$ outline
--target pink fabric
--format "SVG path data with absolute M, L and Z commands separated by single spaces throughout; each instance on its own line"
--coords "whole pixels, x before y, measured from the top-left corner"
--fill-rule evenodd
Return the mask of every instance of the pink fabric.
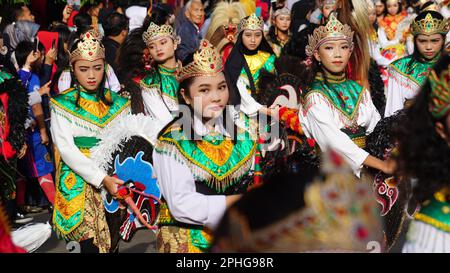
M 52 205 L 54 204 L 55 194 L 55 187 L 51 173 L 38 178 L 38 181 L 48 200 Z

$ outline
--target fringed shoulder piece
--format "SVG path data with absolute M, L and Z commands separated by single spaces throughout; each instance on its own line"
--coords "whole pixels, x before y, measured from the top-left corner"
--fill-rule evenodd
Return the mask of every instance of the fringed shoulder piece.
M 55 97 L 51 99 L 51 109 L 53 113 L 66 119 L 71 123 L 88 130 L 96 132 L 100 129 L 104 128 L 112 121 L 118 117 L 128 115 L 130 112 L 130 101 L 107 89 L 106 90 L 105 98 L 113 103 L 111 105 L 107 105 L 97 99 L 94 94 L 90 94 L 85 92 L 79 92 L 77 89 L 73 88 L 67 90 Z
M 256 152 L 257 144 L 251 137 L 249 133 L 244 130 L 238 137 L 236 142 L 220 134 L 214 135 L 207 135 L 201 140 L 193 140 L 189 138 L 178 123 L 174 123 L 166 129 L 164 133 L 159 137 L 155 148 L 156 152 L 170 156 L 187 165 L 193 175 L 195 180 L 202 182 L 219 193 L 223 193 L 230 187 L 234 185 L 240 181 L 242 177 L 249 173 L 253 164 L 253 159 Z

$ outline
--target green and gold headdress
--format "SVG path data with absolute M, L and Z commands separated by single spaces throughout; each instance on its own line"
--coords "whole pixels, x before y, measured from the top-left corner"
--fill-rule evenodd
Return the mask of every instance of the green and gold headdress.
M 263 31 L 264 27 L 264 22 L 262 18 L 258 17 L 257 17 L 255 13 L 253 13 L 247 18 L 242 19 L 239 25 L 239 32 L 241 32 L 245 30 L 259 30 Z
M 350 46 L 353 47 L 353 37 L 354 33 L 349 25 L 343 24 L 336 18 L 335 14 L 332 13 L 328 22 L 325 26 L 320 26 L 314 30 L 313 35 L 309 35 L 309 42 L 306 48 L 306 53 L 308 57 L 312 57 L 317 49 L 323 44 L 328 41 L 347 40 Z
M 100 59 L 105 59 L 105 49 L 103 45 L 100 41 L 99 34 L 96 30 L 90 30 L 89 31 L 81 35 L 80 40 L 78 44 L 76 49 L 70 53 L 70 64 L 80 60 L 94 61 Z
M 427 11 L 427 14 L 424 19 L 418 20 L 414 20 L 411 27 L 413 36 L 422 35 L 428 35 L 439 34 L 446 35 L 449 29 L 449 27 L 448 20 L 444 18 L 444 19 L 433 17 L 432 12 Z
M 180 42 L 180 38 L 175 34 L 173 29 L 171 25 L 166 25 L 158 26 L 158 25 L 151 22 L 147 30 L 143 33 L 142 38 L 148 47 L 150 43 L 154 41 L 165 37 L 169 37 L 173 39 L 175 43 L 179 44 Z
M 199 49 L 195 52 L 193 57 L 193 61 L 187 65 L 181 68 L 177 76 L 177 81 L 181 82 L 186 79 L 193 77 L 204 76 L 215 76 L 219 74 L 223 70 L 222 59 L 220 55 L 215 48 L 208 40 L 204 39 L 200 43 Z

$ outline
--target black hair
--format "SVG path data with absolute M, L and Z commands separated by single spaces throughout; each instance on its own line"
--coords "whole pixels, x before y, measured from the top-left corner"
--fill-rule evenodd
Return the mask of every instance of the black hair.
M 405 176 L 405 178 L 417 178 L 417 183 L 413 191 L 413 196 L 418 202 L 422 202 L 430 198 L 437 191 L 450 186 L 450 148 L 447 142 L 438 135 L 435 128 L 437 122 L 442 122 L 445 126 L 448 115 L 440 119 L 434 118 L 430 112 L 429 107 L 431 99 L 430 96 L 432 89 L 428 79 L 423 88 L 415 99 L 413 104 L 410 108 L 406 110 L 406 120 L 401 125 L 398 130 L 399 154 L 397 159 L 398 163 L 399 174 Z M 434 68 L 434 72 L 438 75 L 447 68 L 450 58 L 448 53 L 438 61 Z
M 58 34 L 58 52 L 57 59 L 55 62 L 57 69 L 53 78 L 58 80 L 60 76 L 65 69 L 69 67 L 69 55 L 67 51 L 66 51 L 64 47 L 64 43 L 69 43 L 69 40 L 71 36 L 71 32 L 67 26 L 63 24 L 58 24 L 53 26 L 50 30 L 50 31 L 59 33 Z M 56 84 L 56 82 L 53 83 Z
M 292 6 L 291 15 L 292 20 L 291 25 L 291 32 L 295 34 L 296 33 L 298 32 L 299 28 L 302 24 L 310 22 L 306 18 L 309 12 L 313 12 L 316 8 L 316 5 L 315 0 L 301 0 L 303 1 L 299 1 Z
M 96 92 L 96 96 L 98 100 L 102 101 L 103 103 L 107 105 L 111 105 L 113 103 L 105 97 L 105 90 L 106 76 L 107 78 L 106 71 L 106 67 L 107 65 L 105 59 L 104 62 L 104 72 L 102 80 Z M 71 86 L 77 85 L 78 94 L 77 99 L 75 104 L 78 106 L 80 97 L 80 87 L 73 71 L 74 67 L 72 62 L 71 67 L 72 65 L 73 69 L 71 69 Z M 78 43 L 82 42 L 80 41 L 82 40 L 77 40 L 71 48 L 70 51 L 71 53 L 77 49 L 78 47 Z
M 131 108 L 133 114 L 144 113 L 144 105 L 141 90 L 139 84 L 134 81 L 133 78 L 143 73 L 144 69 L 143 52 L 146 47 L 146 45 L 142 38 L 144 30 L 143 28 L 136 28 L 129 33 L 124 42 L 119 49 L 118 54 L 118 68 L 117 75 L 119 80 L 124 86 L 123 90 L 128 92 L 131 97 Z
M 387 1 L 389 0 L 382 0 L 382 2 L 384 5 L 385 6 L 384 13 L 385 16 L 389 14 L 387 6 Z M 399 9 L 397 13 L 398 14 L 399 14 L 403 11 L 403 7 L 401 1 L 398 1 Z
M 77 28 L 77 33 L 81 34 L 85 32 L 91 28 L 92 22 L 92 18 L 89 14 L 85 13 L 78 13 L 74 18 L 74 24 Z
M 73 48 L 72 47 L 76 40 L 80 38 L 81 35 L 85 33 L 92 28 L 92 20 L 91 16 L 86 13 L 78 13 L 74 18 L 74 25 L 76 26 L 77 30 L 74 32 L 72 32 L 68 42 L 69 48 Z
M 173 11 L 172 11 L 168 8 L 163 7 L 162 4 L 159 4 L 154 7 L 153 6 L 152 13 L 150 19 L 150 21 L 158 25 L 161 25 L 166 24 L 167 21 L 173 13 Z
M 128 28 L 129 22 L 128 18 L 124 15 L 116 12 L 112 13 L 106 17 L 105 21 L 102 25 L 102 26 L 104 30 L 104 34 L 106 37 L 109 36 L 118 36 L 123 30 L 127 30 Z
M 302 60 L 306 60 L 307 59 L 306 50 L 306 46 L 309 44 L 305 41 L 308 41 L 308 36 L 313 34 L 314 30 L 319 26 L 315 24 L 309 24 L 308 26 L 299 32 L 294 32 L 291 38 L 288 42 L 283 49 L 283 53 L 287 55 L 289 55 L 297 57 Z
M 15 52 L 15 54 L 18 66 L 21 68 L 25 65 L 26 61 L 27 58 L 30 53 L 36 50 L 34 42 L 25 41 L 21 41 L 17 46 Z M 41 67 L 40 66 L 41 64 L 38 60 L 31 64 L 33 73 L 37 73 L 37 75 L 40 71 Z M 45 53 L 45 49 L 42 43 L 38 43 L 38 50 Z

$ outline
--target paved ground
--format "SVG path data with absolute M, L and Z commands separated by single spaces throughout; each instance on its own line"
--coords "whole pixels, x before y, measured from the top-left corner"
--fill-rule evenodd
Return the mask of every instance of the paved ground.
M 147 230 L 142 229 L 137 231 L 130 243 L 127 243 L 121 240 L 119 252 L 123 253 L 155 253 L 155 236 L 153 231 Z M 61 240 L 58 240 L 54 232 L 52 232 L 52 236 L 35 252 L 38 253 L 68 253 L 65 242 Z M 50 213 L 40 213 L 36 214 L 29 214 L 34 218 L 34 222 L 43 223 L 50 221 L 51 217 Z
M 155 253 L 155 233 L 149 230 L 142 229 L 137 231 L 130 243 L 127 243 L 121 240 L 119 252 L 122 253 Z M 52 232 L 52 236 L 35 252 L 38 253 L 70 253 L 66 249 L 66 245 L 64 241 L 58 240 L 54 232 Z M 51 216 L 49 213 L 40 213 L 36 214 L 29 214 L 34 218 L 34 222 L 45 223 L 50 220 Z M 405 233 L 403 232 L 400 236 L 396 244 L 392 248 L 390 252 L 393 253 L 400 253 L 405 239 Z M 405 227 L 407 227 L 408 223 L 405 223 Z M 405 228 L 402 230 L 406 230 Z

